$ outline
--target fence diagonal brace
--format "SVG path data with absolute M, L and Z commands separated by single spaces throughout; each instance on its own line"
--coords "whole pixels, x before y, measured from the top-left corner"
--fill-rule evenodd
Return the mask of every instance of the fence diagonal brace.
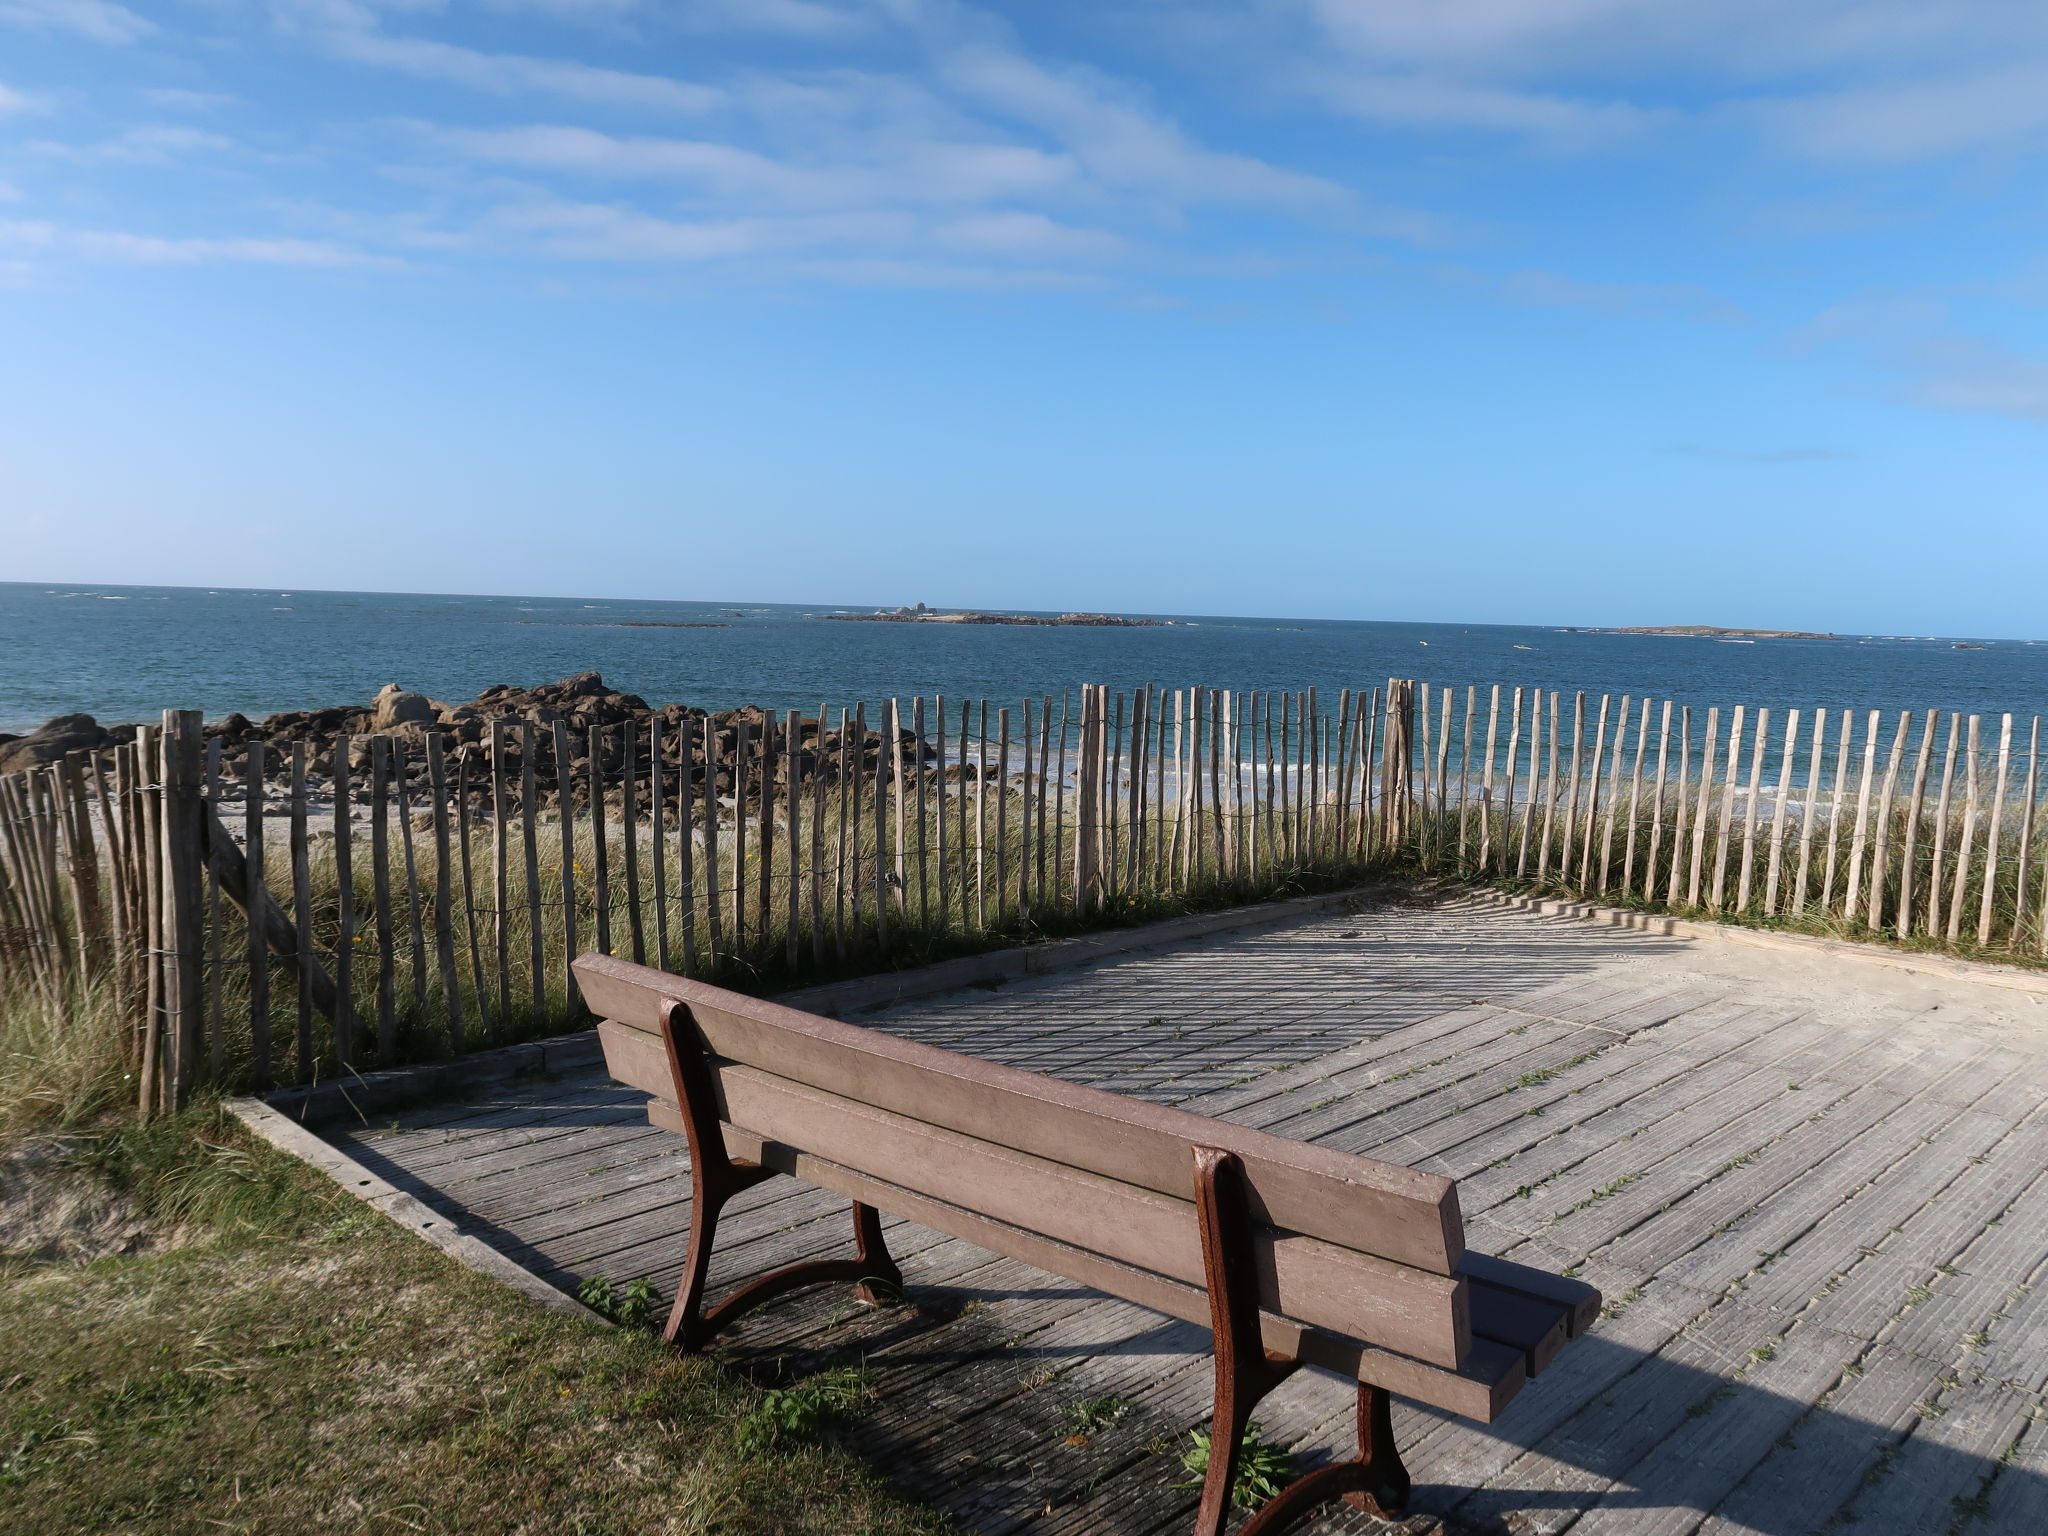
M 337 997 L 335 982 L 317 955 L 302 947 L 296 927 L 266 887 L 261 896 L 260 917 L 252 914 L 252 920 L 260 921 L 266 943 L 271 952 L 294 966 L 303 978 L 312 1006 L 332 1023 L 336 1019 Z M 248 914 L 249 899 L 246 859 L 240 846 L 224 826 L 216 812 L 210 810 L 203 823 L 205 856 L 215 864 L 223 890 Z

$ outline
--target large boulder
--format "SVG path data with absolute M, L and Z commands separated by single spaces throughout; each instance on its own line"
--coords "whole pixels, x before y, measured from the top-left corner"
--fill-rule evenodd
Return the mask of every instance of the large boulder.
M 437 722 L 440 706 L 423 694 L 404 690 L 394 683 L 386 685 L 373 699 L 370 731 L 377 733 L 391 732 L 408 725 L 429 726 Z
M 59 761 L 70 751 L 97 748 L 110 744 L 110 737 L 90 714 L 55 716 L 35 731 L 0 745 L 0 773 L 23 771 Z

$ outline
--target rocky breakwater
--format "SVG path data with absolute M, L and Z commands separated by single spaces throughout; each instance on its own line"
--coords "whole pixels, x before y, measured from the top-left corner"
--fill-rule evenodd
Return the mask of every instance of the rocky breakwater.
M 648 815 L 653 773 L 650 726 L 658 722 L 666 820 L 674 822 L 686 778 L 700 802 L 707 784 L 718 799 L 758 804 L 763 792 L 785 794 L 790 782 L 835 784 L 844 778 L 872 779 L 891 748 L 882 731 L 829 727 L 821 719 L 781 717 L 751 706 L 717 713 L 675 703 L 656 707 L 635 695 L 612 689 L 593 671 L 530 689 L 496 684 L 465 703 L 449 703 L 390 684 L 366 704 L 276 713 L 258 721 L 237 713 L 204 727 L 210 747 L 217 746 L 223 800 L 242 800 L 253 746 L 266 747 L 266 799 L 277 801 L 287 792 L 286 769 L 295 746 L 302 750 L 313 803 L 331 803 L 337 760 L 345 742 L 352 800 L 369 800 L 374 738 L 386 739 L 385 770 L 395 780 L 401 773 L 415 804 L 430 794 L 428 742 L 436 737 L 449 760 L 448 783 L 462 785 L 479 812 L 488 815 L 498 803 L 521 807 L 530 765 L 537 804 L 559 804 L 565 777 L 579 806 L 596 797 L 620 809 L 631 779 L 640 816 Z M 88 715 L 55 718 L 32 734 L 0 741 L 0 772 L 43 766 L 77 750 L 95 754 L 134 739 L 135 725 L 102 727 Z M 895 759 L 907 771 L 921 752 L 912 732 L 901 730 L 894 744 Z M 566 762 L 557 760 L 557 724 L 567 747 Z

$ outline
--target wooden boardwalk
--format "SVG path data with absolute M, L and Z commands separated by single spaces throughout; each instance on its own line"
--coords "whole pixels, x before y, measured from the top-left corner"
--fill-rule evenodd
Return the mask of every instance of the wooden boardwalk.
M 1417 1485 L 1416 1528 L 1596 1536 L 2048 1531 L 2048 1183 L 2048 998 L 1899 972 L 1866 962 L 1662 938 L 1455 902 L 1390 908 L 1232 935 L 1076 971 L 910 1003 L 857 1021 L 1033 1069 L 1457 1177 L 1472 1246 L 1589 1278 L 1611 1298 L 1606 1317 L 1487 1428 L 1400 1406 L 1396 1424 Z M 743 1324 L 726 1354 L 764 1378 L 864 1358 L 880 1398 L 853 1441 L 889 1473 L 984 1533 L 1173 1532 L 1192 1517 L 1177 1454 L 1208 1406 L 1207 1334 L 900 1222 L 890 1228 L 913 1305 L 868 1311 L 837 1292 L 806 1293 Z M 598 1073 L 326 1133 L 337 1146 L 565 1290 L 594 1274 L 674 1285 L 687 1217 L 687 1176 L 674 1136 L 647 1127 L 640 1101 Z M 726 1281 L 848 1246 L 844 1202 L 776 1179 L 729 1206 L 713 1277 Z M 1263 1427 L 1310 1463 L 1343 1445 L 1352 1396 L 1336 1381 L 1305 1371 L 1265 1404 Z M 1085 1438 L 1072 1436 L 1075 1404 L 1108 1397 L 1122 1410 Z M 1336 1512 L 1317 1529 L 1366 1531 L 1379 1523 Z

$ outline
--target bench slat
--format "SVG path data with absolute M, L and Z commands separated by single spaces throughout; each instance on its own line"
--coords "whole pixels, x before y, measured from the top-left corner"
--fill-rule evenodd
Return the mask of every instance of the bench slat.
M 1568 1337 L 1581 1337 L 1598 1319 L 1603 1299 L 1601 1293 L 1589 1284 L 1510 1261 L 1468 1250 L 1459 1263 L 1458 1272 L 1496 1289 L 1514 1293 L 1564 1309 L 1567 1314 Z
M 611 1055 L 616 1034 L 606 1044 L 613 1076 L 666 1098 L 671 1092 L 658 1021 L 664 999 L 686 1003 L 708 1048 L 719 1056 L 926 1123 L 1186 1201 L 1193 1196 L 1189 1144 L 1212 1144 L 1243 1159 L 1254 1217 L 1266 1223 L 1440 1276 L 1452 1275 L 1465 1251 L 1455 1181 L 1381 1161 L 1346 1154 L 822 1018 L 606 956 L 585 954 L 574 967 L 591 1009 L 639 1037 L 647 1050 Z
M 1537 1376 L 1556 1356 L 1569 1339 L 1567 1309 L 1476 1281 L 1471 1284 L 1471 1315 L 1474 1334 L 1522 1351 L 1529 1377 Z
M 722 1120 L 763 1138 L 851 1166 L 894 1186 L 971 1209 L 1002 1222 L 1200 1287 L 1205 1275 L 1199 1225 L 1193 1203 L 972 1137 L 732 1063 L 713 1062 Z M 1455 1368 L 1470 1345 L 1468 1283 L 1262 1225 L 1254 1228 L 1261 1303 L 1272 1311 L 1446 1368 Z M 607 1045 L 622 1030 L 607 1024 Z
M 732 1157 L 756 1162 L 945 1234 L 1156 1311 L 1207 1327 L 1211 1318 L 1206 1290 L 913 1191 L 807 1152 L 726 1125 L 723 1138 Z M 1527 1375 L 1523 1351 L 1486 1339 L 1474 1339 L 1460 1367 L 1448 1369 L 1262 1311 L 1261 1324 L 1264 1348 L 1481 1422 L 1492 1422 L 1519 1391 Z M 673 1105 L 658 1100 L 648 1106 L 651 1123 L 680 1132 L 683 1126 Z

